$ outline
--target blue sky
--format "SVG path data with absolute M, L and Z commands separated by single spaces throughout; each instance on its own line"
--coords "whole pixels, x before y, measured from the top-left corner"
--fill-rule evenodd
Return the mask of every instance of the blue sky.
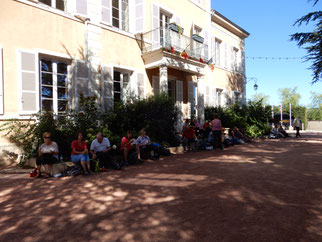
M 310 12 L 322 9 L 322 0 L 314 8 L 312 3 L 305 0 L 273 0 L 269 1 L 247 0 L 212 0 L 212 8 L 219 12 L 232 21 L 250 33 L 250 37 L 246 39 L 246 57 L 303 57 L 306 51 L 297 47 L 296 42 L 289 41 L 291 34 L 302 31 L 312 30 L 313 26 L 306 26 L 298 27 L 293 25 L 297 19 Z M 297 92 L 301 94 L 300 104 L 305 105 L 310 103 L 310 91 L 322 93 L 322 81 L 311 86 L 312 72 L 306 68 L 310 67 L 310 62 L 305 62 L 301 59 L 279 60 L 246 58 L 246 77 L 256 77 L 258 80 L 258 93 L 263 93 L 270 96 L 269 103 L 275 105 L 280 103 L 278 92 L 278 88 L 291 88 L 298 87 Z M 253 88 L 254 82 L 250 81 L 247 85 L 247 98 L 250 99 L 255 93 Z

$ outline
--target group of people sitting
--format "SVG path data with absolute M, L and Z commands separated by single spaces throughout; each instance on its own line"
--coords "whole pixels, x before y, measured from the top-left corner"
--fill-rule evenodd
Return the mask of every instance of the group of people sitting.
M 245 135 L 244 129 L 239 129 L 236 127 L 229 129 L 227 133 L 226 130 L 222 125 L 221 121 L 218 117 L 218 115 L 214 115 L 214 119 L 210 121 L 205 121 L 202 125 L 200 118 L 193 120 L 186 119 L 183 125 L 182 136 L 182 141 L 185 151 L 207 150 L 212 150 L 218 148 L 223 149 L 227 147 L 231 146 L 235 144 L 241 144 L 247 142 L 251 142 L 251 139 Z
M 121 162 L 117 162 L 111 155 L 111 145 L 109 139 L 99 132 L 96 137 L 92 142 L 89 151 L 86 143 L 83 139 L 85 135 L 81 132 L 78 132 L 77 140 L 74 140 L 71 145 L 72 152 L 71 153 L 71 160 L 76 164 L 81 166 L 84 175 L 89 175 L 93 174 L 90 164 L 90 154 L 93 160 L 98 160 L 99 167 L 101 171 L 105 171 L 109 168 L 120 170 L 123 165 L 127 165 L 131 162 L 130 157 L 137 163 L 143 163 L 142 156 L 148 159 L 157 160 L 159 157 L 157 146 L 151 142 L 150 138 L 146 134 L 146 129 L 141 129 L 139 138 L 134 139 L 131 131 L 127 131 L 125 136 L 121 139 L 121 151 L 123 155 L 123 159 Z M 38 172 L 36 178 L 42 177 L 41 170 L 41 166 L 43 166 L 45 170 L 45 178 L 50 177 L 51 166 L 59 161 L 59 151 L 57 143 L 51 140 L 51 133 L 46 131 L 43 135 L 44 143 L 38 148 L 38 158 L 36 159 L 36 163 Z
M 290 137 L 288 133 L 285 131 L 281 125 L 274 125 L 271 130 L 269 138 L 270 137 L 271 139 L 282 138 L 286 138 Z

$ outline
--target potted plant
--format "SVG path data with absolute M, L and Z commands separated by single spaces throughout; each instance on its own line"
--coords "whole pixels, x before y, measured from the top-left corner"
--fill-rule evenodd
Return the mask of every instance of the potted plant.
M 175 22 L 169 24 L 169 29 L 179 34 L 180 35 L 182 35 L 184 31 L 184 28 L 183 28 L 175 23 Z
M 204 38 L 202 37 L 198 34 L 192 34 L 192 39 L 198 42 L 203 44 L 204 42 Z

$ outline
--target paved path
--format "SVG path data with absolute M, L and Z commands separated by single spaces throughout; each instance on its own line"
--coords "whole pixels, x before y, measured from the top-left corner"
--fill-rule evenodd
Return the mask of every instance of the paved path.
M 322 241 L 322 134 L 304 134 L 302 139 L 265 140 L 233 147 L 222 151 L 207 151 L 174 156 L 155 162 L 146 162 L 143 166 L 127 167 L 121 172 L 114 171 L 87 177 L 65 178 L 41 180 L 27 178 L 25 174 L 0 174 L 0 241 L 167 241 Z

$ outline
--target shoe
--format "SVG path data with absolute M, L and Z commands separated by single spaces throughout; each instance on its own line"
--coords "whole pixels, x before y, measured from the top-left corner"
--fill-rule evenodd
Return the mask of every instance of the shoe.
M 125 163 L 125 161 L 121 161 L 116 167 L 117 170 L 121 170 L 121 169 Z
M 99 170 L 102 172 L 107 172 L 107 168 L 104 167 Z

